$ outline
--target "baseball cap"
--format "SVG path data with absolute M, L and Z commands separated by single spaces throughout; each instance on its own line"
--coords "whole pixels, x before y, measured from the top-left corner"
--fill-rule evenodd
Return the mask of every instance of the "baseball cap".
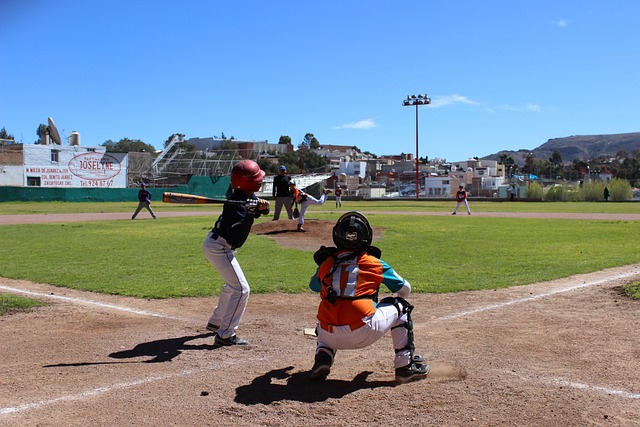
M 279 168 L 279 170 L 285 170 L 287 169 L 285 165 L 281 165 Z
M 295 181 L 294 180 L 290 180 L 289 183 L 289 185 L 296 185 Z

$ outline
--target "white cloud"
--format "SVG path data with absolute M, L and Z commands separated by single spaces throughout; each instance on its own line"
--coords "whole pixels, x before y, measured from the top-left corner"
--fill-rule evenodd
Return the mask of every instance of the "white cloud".
M 431 106 L 435 108 L 451 105 L 457 104 L 478 105 L 479 103 L 471 100 L 466 97 L 462 95 L 456 94 L 445 96 L 433 98 L 431 102 Z
M 333 128 L 334 129 L 368 129 L 377 127 L 377 124 L 371 119 L 364 119 L 366 120 L 362 120 L 354 122 L 344 124 Z
M 517 112 L 540 112 L 543 110 L 542 109 L 538 104 L 528 103 L 523 107 L 522 106 L 502 105 L 496 108 L 503 110 Z
M 568 23 L 569 22 L 563 19 L 559 19 L 561 20 L 555 21 L 553 23 L 554 25 L 560 28 L 564 28 L 567 27 Z

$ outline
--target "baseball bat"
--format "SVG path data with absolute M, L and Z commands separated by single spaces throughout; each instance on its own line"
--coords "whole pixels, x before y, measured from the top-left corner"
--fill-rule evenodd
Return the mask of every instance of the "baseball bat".
M 163 192 L 163 202 L 166 203 L 196 204 L 223 204 L 227 202 L 240 202 L 238 201 L 229 201 L 226 199 L 216 199 L 198 195 L 179 193 L 167 192 Z

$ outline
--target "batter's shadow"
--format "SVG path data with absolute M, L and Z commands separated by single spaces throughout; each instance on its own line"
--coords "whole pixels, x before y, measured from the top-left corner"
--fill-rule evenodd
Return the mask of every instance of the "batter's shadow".
M 394 387 L 398 384 L 394 381 L 367 381 L 368 376 L 374 372 L 364 371 L 357 375 L 350 381 L 331 379 L 323 381 L 312 381 L 309 372 L 288 373 L 295 367 L 289 366 L 284 368 L 272 370 L 256 378 L 248 385 L 241 386 L 236 389 L 236 396 L 234 400 L 237 403 L 247 405 L 263 404 L 267 405 L 277 401 L 290 400 L 305 403 L 311 403 L 325 401 L 330 398 L 339 398 L 362 389 L 374 389 L 382 387 Z M 274 380 L 286 382 L 284 384 L 274 382 Z
M 83 362 L 45 365 L 45 367 L 80 366 L 97 365 L 121 363 L 158 363 L 169 362 L 186 350 L 211 350 L 217 348 L 212 344 L 186 344 L 193 340 L 206 338 L 214 336 L 213 332 L 202 334 L 150 341 L 138 344 L 132 349 L 109 353 L 108 357 L 115 359 L 132 359 L 142 357 L 150 357 L 150 359 L 141 361 L 105 362 Z

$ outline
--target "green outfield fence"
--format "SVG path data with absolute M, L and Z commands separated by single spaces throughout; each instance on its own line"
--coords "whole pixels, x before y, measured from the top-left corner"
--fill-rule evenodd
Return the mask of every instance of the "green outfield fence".
M 34 187 L 0 187 L 0 202 L 13 201 L 50 201 L 83 202 L 91 201 L 102 202 L 119 202 L 136 201 L 139 188 L 56 188 Z M 229 176 L 216 177 L 192 176 L 187 185 L 179 185 L 172 187 L 148 187 L 152 195 L 152 200 L 159 201 L 163 192 L 174 192 L 194 194 L 215 198 L 225 198 L 231 181 Z

